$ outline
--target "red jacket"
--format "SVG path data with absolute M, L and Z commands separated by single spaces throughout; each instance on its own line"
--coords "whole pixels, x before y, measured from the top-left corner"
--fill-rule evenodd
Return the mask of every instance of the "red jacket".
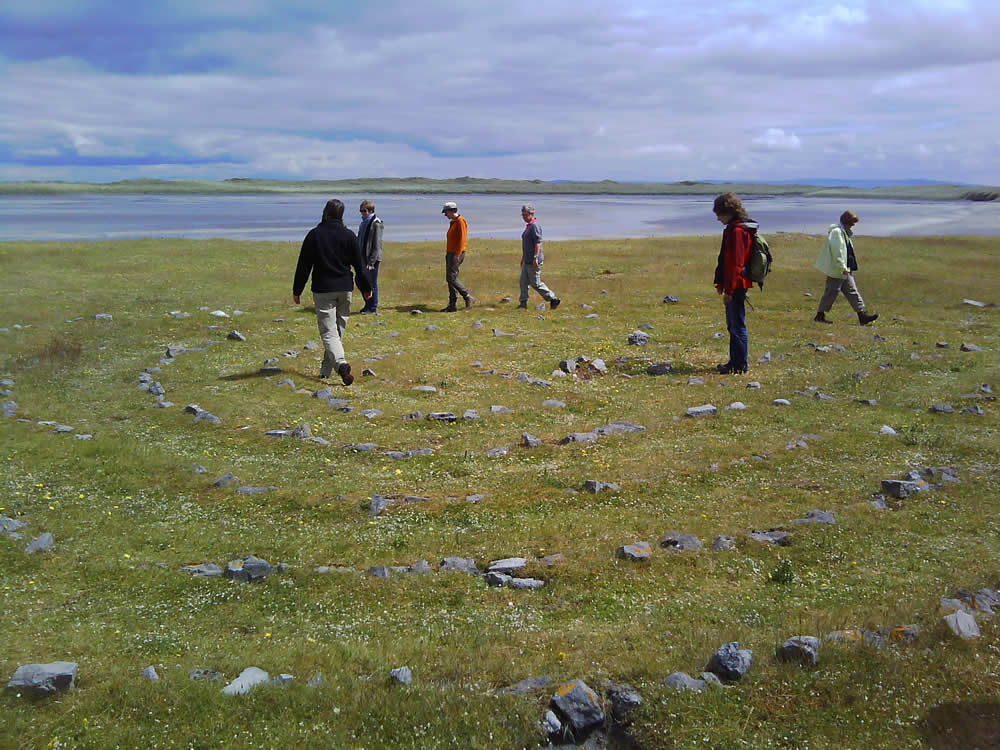
M 753 285 L 752 281 L 742 275 L 743 269 L 747 263 L 758 224 L 752 221 L 731 221 L 723 231 L 722 242 L 714 279 L 715 286 L 724 293 L 731 295 L 738 289 L 750 289 Z

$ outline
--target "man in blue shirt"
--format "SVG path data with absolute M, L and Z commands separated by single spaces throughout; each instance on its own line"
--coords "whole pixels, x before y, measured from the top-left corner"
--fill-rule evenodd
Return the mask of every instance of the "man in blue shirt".
M 519 309 L 526 309 L 529 292 L 529 286 L 537 291 L 550 304 L 550 309 L 555 310 L 562 301 L 541 281 L 540 272 L 544 259 L 542 235 L 542 231 L 536 220 L 534 207 L 530 204 L 522 205 L 521 214 L 526 226 L 522 234 L 522 254 L 521 261 Z

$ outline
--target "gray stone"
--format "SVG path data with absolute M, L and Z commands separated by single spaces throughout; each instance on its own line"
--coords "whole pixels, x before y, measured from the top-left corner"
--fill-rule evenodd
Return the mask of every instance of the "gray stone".
M 892 497 L 899 499 L 904 499 L 914 493 L 927 489 L 927 483 L 922 480 L 915 481 L 903 480 L 881 480 L 881 488 L 883 493 Z
M 495 328 L 491 330 L 494 337 L 513 337 L 516 335 L 512 333 L 505 333 L 499 329 Z
M 833 397 L 818 391 L 814 393 L 814 398 L 821 401 L 833 401 L 834 399 Z
M 524 679 L 512 685 L 498 689 L 496 694 L 527 695 L 546 688 L 552 684 L 552 678 L 545 676 L 537 676 Z
M 977 416 L 984 416 L 985 412 L 982 407 L 977 404 L 963 408 L 961 413 L 966 414 Z
M 235 341 L 244 342 L 247 340 L 245 336 L 237 330 L 233 330 L 227 334 L 227 339 Z
M 931 406 L 929 410 L 933 413 L 949 414 L 954 412 L 954 408 L 950 405 L 945 403 L 938 403 Z
M 37 552 L 48 552 L 54 545 L 54 540 L 53 535 L 49 532 L 45 532 L 30 542 L 25 549 L 25 554 L 33 554 Z
M 415 574 L 421 574 L 432 573 L 433 569 L 426 560 L 420 560 L 407 567 L 407 572 Z
M 705 682 L 706 686 L 710 688 L 722 688 L 723 686 L 718 676 L 711 672 L 703 672 L 699 675 L 699 679 Z
M 370 498 L 368 513 L 371 518 L 379 515 L 387 508 L 394 504 L 396 500 L 380 495 L 374 495 Z
M 723 683 L 737 681 L 748 672 L 752 661 L 752 650 L 740 649 L 738 642 L 731 642 L 722 646 L 714 653 L 705 670 L 716 674 Z
M 472 494 L 466 496 L 465 499 L 466 502 L 475 504 L 479 502 L 487 496 L 484 494 Z
M 742 402 L 736 401 L 724 408 L 727 410 L 746 410 L 747 406 Z
M 756 381 L 751 381 L 747 383 L 746 388 L 749 389 L 759 389 L 762 387 L 761 386 L 760 382 Z
M 164 400 L 159 400 L 153 404 L 154 408 L 161 408 L 163 409 L 172 407 L 174 405 L 173 402 L 168 401 Z
M 53 430 L 54 433 L 59 434 L 65 434 L 73 432 L 74 430 L 73 426 L 63 425 L 57 425 Z
M 671 295 L 666 295 L 663 299 L 663 303 L 674 304 L 679 303 L 679 297 Z
M 295 677 L 293 675 L 286 673 L 282 673 L 272 680 L 271 679 L 271 684 L 277 686 L 283 686 L 289 684 L 294 681 Z
M 457 421 L 456 415 L 450 412 L 434 412 L 427 415 L 426 419 L 432 421 L 436 421 L 448 423 L 453 423 Z
M 463 414 L 463 420 L 476 420 L 480 418 L 478 414 L 475 410 L 471 409 L 467 409 Z
M 16 534 L 17 530 L 25 527 L 25 523 L 22 522 L 15 519 L 0 516 L 0 533 L 4 533 L 13 538 L 20 538 L 20 534 Z
M 602 427 L 597 428 L 593 431 L 598 435 L 603 436 L 624 433 L 634 433 L 643 432 L 647 429 L 640 425 L 635 424 L 622 420 L 618 420 Z
M 403 497 L 403 502 L 428 502 L 429 499 L 421 496 L 407 495 Z
M 317 672 L 312 676 L 306 684 L 306 687 L 310 689 L 316 689 L 325 686 L 326 682 L 325 678 L 322 673 Z
M 542 727 L 548 735 L 561 735 L 562 723 L 552 710 L 547 710 L 542 722 Z
M 221 419 L 214 415 L 206 411 L 201 411 L 195 415 L 193 422 L 207 422 L 210 424 L 221 424 Z
M 982 348 L 975 344 L 963 342 L 960 346 L 960 351 L 965 352 L 981 352 L 984 350 Z
M 509 581 L 508 586 L 515 589 L 524 589 L 537 590 L 545 586 L 545 582 L 541 580 L 532 578 L 522 578 L 514 577 Z
M 715 538 L 711 546 L 711 550 L 716 552 L 734 549 L 736 548 L 736 539 L 730 536 L 720 535 Z
M 560 440 L 558 444 L 563 445 L 571 443 L 576 443 L 587 444 L 596 442 L 598 438 L 597 432 L 588 432 L 586 433 L 571 433 Z
M 653 551 L 649 543 L 642 541 L 622 546 L 616 550 L 616 556 L 622 559 L 637 561 L 649 559 Z
M 771 362 L 771 352 L 767 352 L 757 359 L 758 363 L 765 364 Z
M 409 667 L 403 666 L 404 667 L 395 668 L 390 671 L 390 680 L 403 685 L 410 685 L 412 682 L 412 673 Z
M 224 571 L 224 576 L 235 581 L 246 582 L 254 582 L 262 580 L 273 571 L 272 566 L 266 561 L 253 555 L 249 555 L 243 559 L 230 561 Z
M 500 446 L 486 451 L 485 456 L 491 458 L 503 457 L 509 454 L 509 448 L 505 446 Z
M 230 316 L 222 310 L 209 311 L 209 315 L 214 317 L 221 318 L 229 318 Z
M 383 565 L 378 566 L 371 566 L 366 572 L 366 574 L 372 577 L 384 579 L 390 577 L 390 571 L 388 567 Z
M 878 510 L 888 510 L 889 508 L 885 501 L 885 497 L 880 494 L 875 496 L 873 500 L 869 501 L 869 504 L 873 507 Z
M 414 411 L 402 416 L 400 419 L 404 421 L 413 421 L 422 420 L 424 416 L 422 412 L 418 410 Z
M 600 705 L 600 701 L 596 693 L 581 680 L 573 680 L 560 686 L 551 699 L 550 704 L 571 727 L 574 732 L 582 734 L 591 728 L 602 724 L 605 719 L 605 715 Z
M 105 313 L 98 313 L 94 315 L 95 320 L 102 321 L 110 321 L 113 319 L 111 314 Z
M 528 433 L 525 432 L 521 434 L 521 441 L 520 445 L 527 448 L 536 448 L 542 446 L 542 440 Z
M 217 671 L 204 669 L 194 669 L 189 674 L 189 680 L 197 680 L 218 681 L 222 679 L 223 675 Z
M 986 307 L 986 304 L 980 301 L 975 300 L 967 298 L 963 298 L 962 302 L 967 305 L 982 308 Z
M 665 362 L 661 362 L 647 366 L 646 373 L 651 376 L 658 376 L 667 375 L 672 372 L 672 364 Z
M 455 571 L 467 573 L 473 575 L 479 575 L 480 572 L 474 560 L 468 558 L 450 557 L 445 557 L 439 565 L 439 572 Z
M 834 513 L 815 509 L 809 511 L 803 518 L 794 520 L 793 523 L 806 523 L 829 524 L 836 524 Z
M 586 480 L 583 485 L 583 490 L 594 494 L 605 491 L 616 492 L 620 491 L 620 486 L 614 482 L 605 482 L 597 480 Z
M 512 579 L 510 575 L 497 571 L 489 571 L 483 576 L 487 584 L 492 587 L 503 587 L 510 583 Z
M 264 487 L 242 486 L 236 489 L 236 494 L 247 495 L 263 494 L 268 492 L 275 491 L 278 487 Z
M 418 385 L 413 388 L 414 391 L 426 393 L 437 393 L 437 388 L 433 386 L 429 385 Z
M 46 696 L 62 691 L 73 689 L 78 667 L 77 663 L 60 661 L 43 664 L 29 664 L 18 667 L 8 684 L 8 689 L 30 692 L 37 696 Z
M 765 531 L 753 530 L 748 532 L 748 536 L 757 541 L 764 543 L 772 544 L 778 546 L 787 546 L 791 544 L 790 536 L 785 532 L 780 530 L 772 529 Z
M 490 405 L 490 414 L 506 414 L 513 413 L 513 410 L 507 407 L 500 405 Z
M 693 678 L 685 672 L 675 672 L 666 677 L 663 681 L 664 687 L 676 690 L 685 690 L 697 692 L 703 691 L 707 686 L 706 681 Z
M 327 387 L 318 389 L 313 395 L 313 397 L 324 401 L 330 399 L 333 395 L 333 390 Z
M 810 667 L 815 667 L 818 663 L 819 654 L 821 643 L 819 639 L 811 636 L 797 636 L 786 640 L 782 646 L 777 649 L 776 657 L 780 660 L 786 662 L 795 662 Z
M 630 721 L 632 711 L 643 703 L 641 696 L 635 688 L 630 685 L 609 680 L 604 680 L 602 686 L 612 706 L 612 715 L 615 721 L 625 724 Z
M 384 413 L 378 409 L 373 408 L 371 409 L 366 409 L 361 411 L 360 414 L 362 416 L 366 419 L 372 419 L 380 416 Z
M 213 486 L 219 488 L 227 487 L 237 485 L 237 487 L 239 483 L 236 477 L 232 473 L 228 472 L 218 478 L 213 482 Z
M 600 316 L 596 313 L 591 313 L 584 316 L 585 319 L 596 319 Z
M 704 385 L 704 378 L 700 376 L 690 377 L 687 384 L 690 385 Z
M 788 400 L 783 398 L 779 398 L 772 401 L 773 405 L 778 406 L 791 406 L 791 402 Z
M 705 405 L 688 408 L 686 411 L 686 416 L 694 418 L 713 415 L 717 414 L 717 408 L 713 405 L 707 404 Z
M 258 685 L 264 684 L 270 681 L 268 673 L 256 667 L 251 666 L 243 670 L 238 677 L 220 691 L 225 695 L 230 696 L 245 694 Z
M 307 351 L 315 351 L 319 349 L 319 345 L 314 341 L 308 341 L 303 344 L 303 349 Z
M 376 372 L 371 368 L 364 368 L 361 374 L 365 377 L 377 377 Z
M 978 638 L 981 634 L 977 623 L 974 616 L 963 611 L 959 611 L 944 617 L 943 620 L 953 634 L 960 638 L 968 640 Z
M 0 411 L 3 417 L 10 417 L 14 415 L 18 408 L 18 404 L 11 399 L 0 404 Z
M 668 531 L 659 545 L 663 548 L 680 551 L 691 550 L 700 550 L 705 546 L 696 535 L 672 531 Z
M 160 678 L 155 669 L 153 665 L 145 667 L 142 673 L 143 678 L 151 682 L 159 682 Z
M 223 572 L 221 568 L 213 563 L 202 563 L 195 565 L 194 564 L 182 566 L 181 571 L 204 577 L 210 577 L 221 576 Z
M 553 408 L 564 408 L 568 405 L 566 403 L 558 400 L 549 399 L 542 402 L 542 407 Z
M 879 434 L 883 435 L 892 436 L 896 435 L 898 433 L 890 426 L 886 425 L 882 425 L 879 430 Z
M 628 345 L 639 346 L 646 346 L 649 341 L 648 335 L 642 331 L 637 330 L 629 334 L 627 341 Z
M 526 566 L 527 562 L 526 558 L 520 557 L 513 557 L 496 560 L 491 562 L 487 566 L 487 571 L 510 574 Z

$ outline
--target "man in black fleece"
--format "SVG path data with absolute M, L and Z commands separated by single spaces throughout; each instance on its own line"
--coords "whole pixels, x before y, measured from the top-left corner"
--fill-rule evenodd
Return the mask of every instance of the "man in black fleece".
M 300 296 L 311 273 L 312 277 L 311 289 L 313 294 L 319 332 L 324 344 L 325 352 L 320 371 L 320 378 L 328 378 L 335 369 L 345 386 L 351 385 L 354 379 L 350 365 L 345 358 L 342 339 L 350 311 L 354 279 L 351 273 L 352 267 L 365 301 L 371 298 L 371 285 L 364 269 L 364 262 L 356 235 L 343 224 L 344 203 L 337 199 L 331 199 L 326 203 L 321 222 L 306 235 L 301 248 L 293 282 L 293 299 L 295 304 L 300 304 Z

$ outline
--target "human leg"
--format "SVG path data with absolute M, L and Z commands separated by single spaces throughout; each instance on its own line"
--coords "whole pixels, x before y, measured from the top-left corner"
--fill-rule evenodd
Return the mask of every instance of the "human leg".
M 864 302 L 857 287 L 853 274 L 849 274 L 841 284 L 840 290 L 843 294 L 852 308 L 857 313 L 861 313 L 865 308 Z
M 372 289 L 372 295 L 370 299 L 366 301 L 362 312 L 366 312 L 373 313 L 377 311 L 378 299 L 378 286 L 377 282 L 379 270 L 380 262 L 376 261 L 373 266 L 367 273 Z
M 748 333 L 745 320 L 745 307 L 746 289 L 738 289 L 733 294 L 729 302 L 725 304 L 727 329 L 730 335 L 730 362 L 731 370 L 735 372 L 745 372 L 748 368 Z
M 817 315 L 824 314 L 830 311 L 840 292 L 843 282 L 843 278 L 830 277 L 826 277 L 825 287 L 817 309 Z
M 530 282 L 529 273 L 530 266 L 526 264 L 522 263 L 520 267 L 519 290 L 519 305 L 526 308 L 528 299 Z
M 540 268 L 535 268 L 526 264 L 525 267 L 529 269 L 529 285 L 533 288 L 540 294 L 545 301 L 551 301 L 555 298 L 555 294 L 549 289 L 541 279 L 540 274 Z
M 342 341 L 343 332 L 346 325 L 346 317 L 342 312 L 341 305 L 346 303 L 349 315 L 350 292 L 336 292 L 332 293 L 313 293 L 319 333 L 324 345 L 324 355 L 320 370 L 320 377 L 324 378 L 329 376 L 344 361 L 344 351 Z

